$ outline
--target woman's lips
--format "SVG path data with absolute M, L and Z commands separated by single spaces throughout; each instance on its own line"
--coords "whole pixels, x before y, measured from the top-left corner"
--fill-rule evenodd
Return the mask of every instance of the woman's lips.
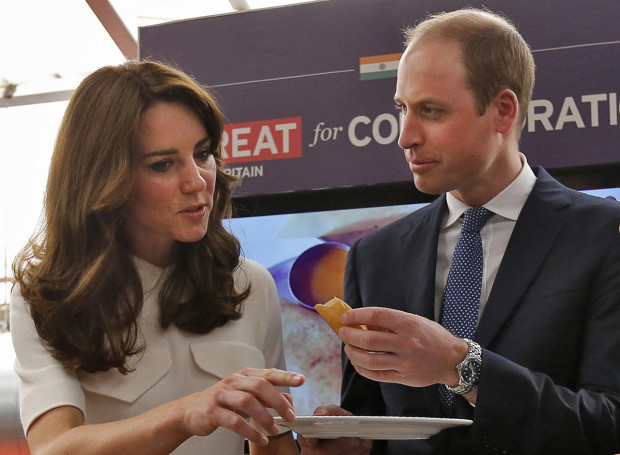
M 197 205 L 189 207 L 179 212 L 180 214 L 188 216 L 193 217 L 199 218 L 205 215 L 207 208 L 206 204 L 199 204 L 201 205 Z

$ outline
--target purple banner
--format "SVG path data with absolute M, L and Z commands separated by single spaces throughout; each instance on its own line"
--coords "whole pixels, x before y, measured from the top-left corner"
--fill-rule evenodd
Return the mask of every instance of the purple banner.
M 521 141 L 521 149 L 531 163 L 556 168 L 620 162 L 618 119 L 620 115 L 620 2 L 604 0 L 521 0 L 517 2 L 489 0 L 482 3 L 451 0 L 334 0 L 196 19 L 140 29 L 140 57 L 174 63 L 212 89 L 227 118 L 224 152 L 231 172 L 244 178 L 236 194 L 258 194 L 412 180 L 397 141 L 399 117 L 393 102 L 396 64 L 403 49 L 402 30 L 433 12 L 481 5 L 510 17 L 532 48 L 537 65 L 536 86 Z

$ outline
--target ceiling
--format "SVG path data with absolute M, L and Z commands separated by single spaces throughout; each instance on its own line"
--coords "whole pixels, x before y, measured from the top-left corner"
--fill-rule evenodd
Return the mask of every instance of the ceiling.
M 56 93 L 60 99 L 66 99 L 83 77 L 101 66 L 121 63 L 127 58 L 136 58 L 138 27 L 191 18 L 230 13 L 241 10 L 265 8 L 312 1 L 308 0 L 43 0 L 9 0 L 3 4 L 0 19 L 0 106 L 11 106 L 49 101 L 49 93 Z

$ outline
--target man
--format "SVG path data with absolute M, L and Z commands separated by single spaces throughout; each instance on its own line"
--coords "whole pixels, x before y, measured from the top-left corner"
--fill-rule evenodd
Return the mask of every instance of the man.
M 434 16 L 407 32 L 407 45 L 398 68 L 395 101 L 403 116 L 399 142 L 420 191 L 441 195 L 432 204 L 360 240 L 350 249 L 345 280 L 345 300 L 355 308 L 342 318 L 347 326 L 340 330 L 345 355 L 341 406 L 319 407 L 316 414 L 338 414 L 472 418 L 472 426 L 447 429 L 426 440 L 372 442 L 372 453 L 401 454 L 428 453 L 545 453 L 612 454 L 620 450 L 620 204 L 567 189 L 538 167 L 531 168 L 517 145 L 533 87 L 534 63 L 528 46 L 509 22 L 490 12 L 468 9 Z M 299 438 L 304 454 L 369 453 L 371 442 L 347 438 L 331 441 Z M 464 212 L 487 214 L 472 238 L 478 238 L 479 264 L 457 268 L 464 260 L 461 233 Z M 474 310 L 459 307 L 461 300 L 474 300 Z M 466 274 L 478 267 L 478 284 Z M 349 327 L 365 323 L 368 332 Z

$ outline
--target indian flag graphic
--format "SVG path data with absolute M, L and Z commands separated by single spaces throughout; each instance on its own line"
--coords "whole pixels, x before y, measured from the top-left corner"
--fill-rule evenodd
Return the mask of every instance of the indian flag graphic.
M 398 64 L 402 53 L 394 53 L 374 56 L 362 57 L 360 59 L 360 80 L 370 80 L 396 77 Z

